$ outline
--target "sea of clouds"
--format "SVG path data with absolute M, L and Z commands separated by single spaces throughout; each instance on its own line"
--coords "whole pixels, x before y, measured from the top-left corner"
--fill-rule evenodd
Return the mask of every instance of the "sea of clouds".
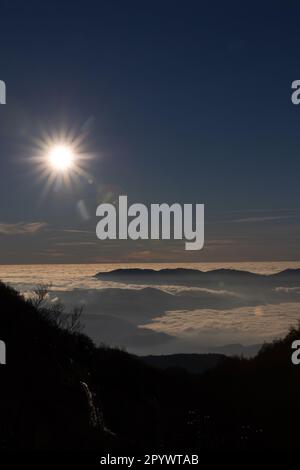
M 167 280 L 163 283 L 148 282 L 144 284 L 96 279 L 94 276 L 99 269 L 91 266 L 78 272 L 78 268 L 67 266 L 53 269 L 51 276 L 45 274 L 44 279 L 55 280 L 50 283 L 49 302 L 63 302 L 68 310 L 76 306 L 82 306 L 84 330 L 97 344 L 103 343 L 124 348 L 131 352 L 142 355 L 149 354 L 160 354 L 202 352 L 242 353 L 247 355 L 255 353 L 263 342 L 272 340 L 286 333 L 290 327 L 296 324 L 300 318 L 300 285 L 269 286 L 265 287 L 256 284 L 250 288 L 244 289 L 240 282 L 229 282 L 225 285 L 213 285 L 208 288 L 186 283 L 175 284 Z M 42 277 L 38 267 L 31 275 L 24 267 L 21 273 L 11 269 L 4 279 L 28 295 Z

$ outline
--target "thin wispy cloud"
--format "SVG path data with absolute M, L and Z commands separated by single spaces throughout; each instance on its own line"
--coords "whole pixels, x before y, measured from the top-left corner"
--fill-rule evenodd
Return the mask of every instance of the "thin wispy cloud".
M 281 214 L 279 213 L 290 212 L 296 212 L 300 210 L 298 208 L 294 208 L 268 209 L 264 208 L 256 209 L 258 208 L 254 209 L 243 209 L 229 210 L 225 211 L 225 213 L 230 214 L 230 213 L 234 214 L 234 213 L 238 214 L 255 213 L 266 213 L 264 214 L 270 213 L 268 214 L 274 213 Z
M 79 242 L 59 242 L 54 245 L 57 246 L 66 246 L 64 247 L 73 246 L 93 246 L 97 245 L 97 242 L 81 241 L 77 241 Z
M 219 246 L 236 245 L 238 241 L 237 239 L 211 239 L 213 240 L 208 240 L 206 241 L 206 245 L 213 246 L 211 247 Z
M 54 231 L 66 233 L 79 234 L 94 234 L 95 232 L 87 230 L 73 229 L 63 229 L 59 230 L 56 230 Z
M 10 223 L 0 223 L 0 234 L 3 235 L 30 235 L 35 234 L 44 230 L 48 225 L 47 223 L 43 222 L 35 222 L 29 223 L 19 222 L 14 224 Z
M 290 219 L 294 218 L 296 216 L 258 216 L 256 217 L 248 217 L 236 219 L 231 220 L 232 223 L 257 223 L 266 222 L 283 220 Z

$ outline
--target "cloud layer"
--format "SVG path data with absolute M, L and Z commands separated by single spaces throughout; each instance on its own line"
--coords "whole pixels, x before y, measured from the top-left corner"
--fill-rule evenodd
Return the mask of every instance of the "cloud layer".
M 99 271 L 99 266 L 50 265 L 28 267 L 24 266 L 6 267 L 4 275 L 0 275 L 6 281 L 12 283 L 24 291 L 29 291 L 41 281 L 53 283 L 51 288 L 50 299 L 63 302 L 68 309 L 77 306 L 84 306 L 83 322 L 87 333 L 98 344 L 102 342 L 123 347 L 136 354 L 164 354 L 173 353 L 218 351 L 221 346 L 226 346 L 225 352 L 238 352 L 245 351 L 239 344 L 245 345 L 258 344 L 284 334 L 300 317 L 300 285 L 296 283 L 295 278 L 284 277 L 284 285 L 277 285 L 256 281 L 250 286 L 245 284 L 245 275 L 232 276 L 228 282 L 212 282 L 209 288 L 201 287 L 187 281 L 173 282 L 174 278 L 170 277 L 159 283 L 151 282 L 143 283 L 105 281 L 96 279 L 94 275 Z M 268 268 L 273 272 L 277 269 L 275 264 L 271 263 Z M 267 265 L 262 265 L 261 270 L 267 269 Z M 111 265 L 104 269 L 113 269 Z

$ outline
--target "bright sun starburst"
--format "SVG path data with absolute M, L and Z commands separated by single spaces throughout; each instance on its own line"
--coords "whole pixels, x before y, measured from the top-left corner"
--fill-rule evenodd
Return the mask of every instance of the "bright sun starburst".
M 57 171 L 62 172 L 67 171 L 71 169 L 74 163 L 74 152 L 70 145 L 62 144 L 55 144 L 50 150 L 48 156 L 50 167 Z
M 87 133 L 85 132 L 74 133 L 62 131 L 58 133 L 44 134 L 40 139 L 35 139 L 34 143 L 35 149 L 32 149 L 33 153 L 29 159 L 35 165 L 31 168 L 37 173 L 38 180 L 44 183 L 43 194 L 46 194 L 51 188 L 68 187 L 79 184 L 81 179 L 90 182 L 92 179 L 86 170 L 87 163 L 93 156 L 84 150 Z

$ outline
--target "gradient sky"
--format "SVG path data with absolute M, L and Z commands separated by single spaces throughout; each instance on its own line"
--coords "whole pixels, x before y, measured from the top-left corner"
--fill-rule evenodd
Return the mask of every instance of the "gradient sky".
M 300 79 L 299 44 L 300 5 L 293 1 L 209 2 L 157 1 L 37 2 L 2 1 L 0 15 L 0 77 L 7 85 L 7 104 L 0 106 L 0 263 L 143 261 L 214 261 L 299 260 L 300 222 L 299 216 L 300 126 L 300 108 L 291 104 L 291 81 Z M 127 194 L 131 202 L 205 203 L 206 209 L 206 240 L 204 250 L 186 253 L 183 243 L 102 242 L 96 239 L 96 207 L 102 200 L 111 200 L 119 193 Z M 43 198 L 44 184 L 38 180 L 31 157 L 35 151 L 35 141 L 45 132 L 62 131 L 87 132 L 84 150 L 94 155 L 88 166 L 89 178 L 82 178 L 70 188 L 53 187 Z

